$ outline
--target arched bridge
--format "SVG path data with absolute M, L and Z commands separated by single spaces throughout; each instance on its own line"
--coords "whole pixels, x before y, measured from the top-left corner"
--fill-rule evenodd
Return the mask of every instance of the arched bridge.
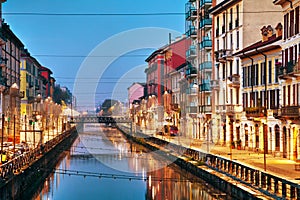
M 132 121 L 129 117 L 119 116 L 96 116 L 92 115 L 94 116 L 84 116 L 74 117 L 73 119 L 73 123 L 103 123 L 108 124 L 125 123 L 132 123 Z

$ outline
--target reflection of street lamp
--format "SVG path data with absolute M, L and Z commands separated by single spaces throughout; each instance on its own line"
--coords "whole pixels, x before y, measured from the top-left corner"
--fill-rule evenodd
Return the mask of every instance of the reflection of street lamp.
M 19 88 L 17 84 L 15 82 L 10 88 L 10 105 L 11 113 L 13 113 L 14 119 L 13 137 L 13 152 L 15 157 L 15 146 L 16 140 L 15 142 L 16 134 L 16 121 L 15 123 L 16 119 L 17 110 L 16 99 L 18 95 L 19 97 Z M 14 107 L 12 104 L 12 96 L 14 99 Z

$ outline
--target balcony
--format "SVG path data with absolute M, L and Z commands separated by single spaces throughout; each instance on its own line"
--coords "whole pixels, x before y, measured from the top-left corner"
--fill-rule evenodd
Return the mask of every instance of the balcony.
M 199 112 L 202 113 L 211 113 L 212 111 L 212 106 L 210 105 L 201 105 L 203 106 L 199 106 L 199 110 L 200 108 Z
M 200 49 L 204 48 L 208 48 L 211 49 L 212 47 L 212 41 L 209 37 L 205 36 L 204 38 L 203 36 L 203 39 L 200 44 Z
M 226 113 L 228 115 L 239 113 L 241 113 L 243 111 L 243 107 L 239 105 L 217 105 L 216 108 L 216 112 L 219 113 Z
M 266 107 L 248 107 L 244 108 L 245 113 L 246 111 L 246 116 L 249 117 L 262 117 L 264 116 L 265 108 Z
M 238 74 L 234 74 L 232 75 L 229 77 L 228 78 L 229 82 L 230 81 L 228 84 L 229 87 L 233 87 L 238 88 L 240 87 L 240 75 Z
M 5 76 L 1 75 L 0 76 L 0 85 L 3 86 L 7 87 L 7 78 Z
M 1 47 L 3 44 L 4 46 L 7 40 L 5 36 L 4 35 L 2 30 L 0 30 L 0 43 Z
M 198 111 L 197 106 L 187 106 L 186 108 L 186 112 L 191 114 L 198 113 Z
M 217 62 L 225 63 L 227 61 L 232 61 L 233 59 L 232 53 L 232 49 L 223 49 L 216 51 L 215 54 Z
M 187 4 L 186 7 L 186 20 L 194 20 L 197 16 L 197 11 L 195 7 L 190 4 Z
M 212 69 L 212 62 L 211 61 L 207 61 L 205 62 L 204 62 L 199 65 L 199 69 L 202 70 L 208 69 Z
M 200 84 L 199 90 L 200 92 L 204 92 L 211 91 L 210 80 L 203 80 L 202 84 Z
M 212 3 L 212 0 L 200 0 L 200 7 L 201 7 L 205 6 L 210 7 Z
M 220 88 L 220 81 L 218 80 L 211 80 L 211 88 L 214 89 L 219 90 Z
M 210 28 L 212 25 L 212 19 L 210 18 L 205 18 L 207 19 L 202 19 L 199 24 L 199 27 L 202 28 Z
M 278 115 L 282 117 L 291 118 L 299 118 L 300 112 L 300 106 L 285 106 L 287 107 L 283 107 L 280 109 L 280 113 Z
M 300 62 L 298 61 L 299 62 L 293 61 L 289 61 L 285 67 L 283 66 L 277 66 L 277 71 L 279 78 L 283 79 L 287 79 L 300 76 Z
M 0 66 L 1 68 L 6 66 L 7 62 L 8 59 L 6 58 L 1 57 L 0 60 Z
M 192 59 L 196 57 L 197 56 L 197 52 L 196 47 L 195 45 L 191 45 L 187 51 L 186 52 L 186 58 L 188 59 Z
M 191 95 L 197 95 L 198 93 L 198 87 L 191 87 L 186 89 L 186 94 Z
M 187 37 L 197 37 L 197 32 L 195 27 L 194 26 L 190 26 L 187 31 L 186 34 Z
M 186 77 L 189 78 L 197 77 L 197 69 L 190 64 L 189 64 L 186 70 Z

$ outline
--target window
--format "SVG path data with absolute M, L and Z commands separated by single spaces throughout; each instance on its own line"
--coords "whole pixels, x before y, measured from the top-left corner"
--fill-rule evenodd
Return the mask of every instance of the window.
M 236 16 L 237 14 L 236 18 L 235 25 L 237 28 L 239 25 L 239 5 L 237 5 L 236 8 Z
M 283 106 L 286 106 L 286 86 L 283 86 Z
M 299 29 L 299 22 L 300 24 L 299 20 L 300 16 L 299 9 L 299 7 L 300 6 L 296 7 L 295 12 L 296 12 L 295 17 L 296 17 L 295 22 L 295 34 L 298 34 L 300 30 Z
M 262 85 L 266 83 L 265 80 L 265 66 L 266 68 L 265 63 L 261 63 L 261 83 Z
M 230 33 L 230 49 L 233 49 L 233 35 L 234 34 Z
M 255 66 L 254 74 L 255 73 L 254 85 L 258 85 L 259 83 L 259 68 L 258 70 L 259 66 L 257 63 Z
M 288 37 L 288 14 L 285 14 L 284 17 L 284 39 L 287 39 Z
M 233 26 L 233 10 L 231 7 L 230 12 L 230 19 L 229 26 L 229 30 L 232 30 Z
M 293 9 L 290 13 L 290 36 L 293 36 L 294 34 L 294 26 L 295 28 L 294 21 L 294 11 Z
M 225 71 L 226 73 L 225 64 L 222 64 L 223 68 L 223 73 L 222 71 L 223 75 L 223 79 L 224 81 L 226 76 L 225 73 L 226 75 Z
M 239 31 L 237 31 L 236 34 L 237 34 L 236 37 L 236 48 L 239 49 Z
M 269 83 L 272 83 L 272 61 L 269 61 L 268 68 L 268 77 Z
M 233 73 L 233 62 L 230 62 L 230 70 L 229 72 L 230 74 L 229 73 L 230 77 L 231 77 Z
M 278 83 L 278 71 L 276 67 L 274 67 L 275 81 L 275 83 Z M 275 63 L 278 63 L 278 59 L 275 59 Z
M 223 19 L 222 30 L 222 34 L 225 33 L 225 29 L 226 19 L 226 15 L 224 11 L 223 15 Z
M 219 25 L 220 27 L 219 20 L 219 15 L 217 18 L 217 22 L 216 26 L 217 24 L 216 28 L 217 26 L 216 31 L 216 36 L 219 36 Z
M 239 74 L 239 59 L 237 59 L 236 62 L 236 74 L 240 75 Z

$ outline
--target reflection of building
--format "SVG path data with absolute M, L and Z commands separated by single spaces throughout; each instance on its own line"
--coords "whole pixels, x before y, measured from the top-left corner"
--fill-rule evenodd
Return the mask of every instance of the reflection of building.
M 242 105 L 241 80 L 243 80 L 241 73 L 241 63 L 239 58 L 233 55 L 238 51 L 261 39 L 261 35 L 259 31 L 255 31 L 256 27 L 261 27 L 265 25 L 281 22 L 280 10 L 273 5 L 271 1 L 266 0 L 262 1 L 238 1 L 230 0 L 228 1 L 217 1 L 210 10 L 210 12 L 213 16 L 213 30 L 212 32 L 214 36 L 213 47 L 215 59 L 214 58 L 213 79 L 213 96 L 214 108 L 212 117 L 213 121 L 212 124 L 216 140 L 222 144 L 232 144 L 241 135 L 240 130 L 241 123 Z M 267 10 L 275 12 L 263 12 Z M 255 13 L 249 12 L 255 10 Z M 260 13 L 259 15 L 255 14 Z

